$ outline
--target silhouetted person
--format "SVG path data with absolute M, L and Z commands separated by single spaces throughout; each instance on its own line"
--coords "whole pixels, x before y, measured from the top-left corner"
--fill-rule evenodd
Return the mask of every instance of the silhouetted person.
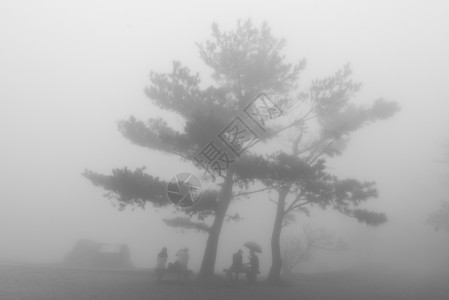
M 234 254 L 233 255 L 233 259 L 232 264 L 230 268 L 233 272 L 234 271 L 236 281 L 238 278 L 238 274 L 239 276 L 238 270 L 239 272 L 242 268 L 242 264 L 243 258 L 242 253 L 244 252 L 240 249 Z
M 247 273 L 247 277 L 250 283 L 251 283 L 255 282 L 257 278 L 257 274 L 259 273 L 259 260 L 254 250 L 252 249 L 250 249 L 250 253 L 249 272 Z
M 157 278 L 158 280 L 162 280 L 165 271 L 165 267 L 168 256 L 167 249 L 165 246 L 158 255 L 157 258 L 157 263 L 156 270 Z

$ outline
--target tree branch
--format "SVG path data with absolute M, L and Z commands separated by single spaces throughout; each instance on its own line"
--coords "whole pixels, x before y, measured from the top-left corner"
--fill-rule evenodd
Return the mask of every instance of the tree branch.
M 233 197 L 238 197 L 240 196 L 252 194 L 268 190 L 275 189 L 281 186 L 280 184 L 278 185 L 267 187 L 257 190 L 246 192 L 238 193 L 231 196 Z
M 208 233 L 210 230 L 210 226 L 206 225 L 205 223 L 192 221 L 191 219 L 184 217 L 174 217 L 176 218 L 171 218 L 165 219 L 163 220 L 166 225 L 178 228 L 187 229 L 192 229 Z
M 348 213 L 342 210 L 340 206 L 337 205 L 333 199 L 330 199 L 329 203 L 330 202 L 334 208 L 335 209 L 342 214 L 352 218 L 354 218 L 354 215 Z
M 323 155 L 326 150 L 334 143 L 338 140 L 338 138 L 334 138 L 325 146 L 324 147 L 315 157 L 313 157 L 314 153 L 311 153 L 310 157 L 309 155 L 310 163 L 316 162 L 315 161 L 322 155 Z
M 312 202 L 309 201 L 304 201 L 306 202 L 295 204 L 297 205 L 291 205 L 295 203 L 296 202 L 292 202 L 289 207 L 285 210 L 284 214 L 286 214 L 293 211 L 294 210 L 306 205 Z

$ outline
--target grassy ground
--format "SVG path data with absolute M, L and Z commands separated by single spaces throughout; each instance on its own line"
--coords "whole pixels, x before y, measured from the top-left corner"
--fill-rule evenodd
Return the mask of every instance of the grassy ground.
M 357 272 L 333 273 L 314 275 L 294 275 L 289 279 L 289 283 L 283 286 L 270 286 L 261 280 L 254 285 L 249 285 L 243 279 L 239 282 L 230 284 L 221 277 L 217 277 L 210 285 L 204 285 L 193 279 L 187 282 L 177 282 L 172 278 L 159 283 L 155 281 L 153 272 L 139 270 L 131 271 L 89 270 L 59 268 L 57 267 L 37 266 L 0 265 L 0 300 L 48 300 L 52 299 L 63 300 L 73 299 L 100 300 L 131 300 L 152 299 L 177 300 L 188 299 L 196 300 L 231 299 L 235 300 L 244 299 L 256 299 L 260 300 L 269 299 L 342 299 L 346 300 L 381 299 L 402 299 L 406 300 L 415 299 L 423 300 L 432 299 L 449 299 L 449 281 L 445 277 L 414 280 L 399 280 L 390 275 L 376 275 Z

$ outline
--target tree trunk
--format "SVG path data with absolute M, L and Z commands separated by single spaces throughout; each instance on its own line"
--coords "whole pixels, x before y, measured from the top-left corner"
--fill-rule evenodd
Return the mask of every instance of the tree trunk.
M 219 238 L 224 220 L 230 203 L 232 198 L 233 176 L 232 172 L 228 170 L 222 189 L 219 196 L 218 203 L 217 207 L 215 211 L 215 216 L 213 224 L 210 229 L 205 250 L 203 257 L 198 279 L 204 281 L 212 279 L 213 277 L 217 253 Z
M 283 219 L 285 211 L 285 201 L 288 194 L 289 189 L 285 188 L 280 191 L 278 200 L 275 220 L 272 235 L 271 241 L 272 259 L 272 265 L 268 274 L 267 281 L 271 283 L 278 283 L 281 278 L 280 274 L 282 269 L 282 260 L 280 246 L 280 237 L 282 229 Z
M 206 280 L 211 279 L 213 274 L 214 274 L 214 270 L 217 252 L 220 233 L 221 233 L 221 229 L 223 224 L 226 211 L 225 209 L 221 209 L 218 211 L 217 209 L 214 221 L 209 233 L 205 250 L 203 257 L 201 266 L 198 278 L 200 280 Z M 228 201 L 230 202 L 230 198 Z

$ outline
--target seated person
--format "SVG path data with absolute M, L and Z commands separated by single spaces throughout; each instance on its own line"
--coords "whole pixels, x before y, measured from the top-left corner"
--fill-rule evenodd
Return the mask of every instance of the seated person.
M 176 256 L 177 256 L 177 262 L 179 263 L 179 267 L 182 269 L 188 270 L 187 269 L 187 267 L 189 259 L 188 248 L 186 248 L 188 247 L 184 248 L 179 251 L 178 252 Z
M 188 249 L 187 247 L 178 251 L 177 255 L 176 253 L 177 259 L 175 263 L 175 264 L 178 269 L 177 279 L 179 280 L 181 273 L 183 272 L 185 273 L 184 275 L 186 279 L 188 275 L 188 267 L 187 269 L 188 262 L 190 257 L 188 253 Z
M 240 271 L 242 268 L 242 262 L 243 258 L 242 253 L 244 252 L 240 249 L 234 254 L 233 255 L 233 260 L 230 270 L 235 271 Z M 238 279 L 238 272 L 235 272 L 235 279 Z

